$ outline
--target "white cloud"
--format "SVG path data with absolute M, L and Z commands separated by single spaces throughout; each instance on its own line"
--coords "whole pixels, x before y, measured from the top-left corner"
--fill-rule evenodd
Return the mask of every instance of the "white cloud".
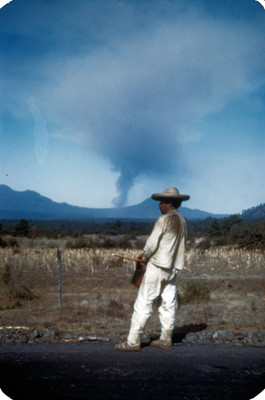
M 6 5 L 12 1 L 13 0 L 0 0 L 0 10 L 2 8 Z

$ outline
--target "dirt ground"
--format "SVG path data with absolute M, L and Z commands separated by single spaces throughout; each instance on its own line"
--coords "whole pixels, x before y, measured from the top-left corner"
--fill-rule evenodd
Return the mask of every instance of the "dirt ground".
M 134 301 L 137 294 L 137 288 L 130 283 L 135 266 L 134 261 L 128 261 L 113 257 L 111 253 L 118 253 L 136 257 L 140 251 L 115 249 L 104 250 L 100 249 L 62 249 L 62 265 L 61 269 L 62 279 L 61 307 L 58 304 L 59 295 L 58 286 L 57 249 L 44 247 L 24 248 L 17 250 L 1 249 L 0 258 L 1 274 L 9 272 L 9 283 L 0 282 L 0 326 L 22 326 L 29 329 L 38 328 L 44 330 L 53 327 L 75 334 L 79 332 L 87 334 L 124 338 L 128 330 Z M 249 332 L 258 332 L 265 331 L 265 277 L 264 273 L 265 257 L 264 253 L 222 248 L 206 251 L 202 251 L 191 249 L 187 251 L 186 268 L 178 273 L 177 289 L 179 294 L 183 293 L 187 281 L 203 282 L 210 288 L 210 299 L 206 301 L 196 301 L 181 306 L 177 311 L 176 327 L 204 325 L 210 331 L 234 329 L 243 329 Z M 156 303 L 154 312 L 146 328 L 146 333 L 158 332 L 160 328 Z
M 17 249 L 1 249 L 0 256 L 1 281 L 0 286 L 0 327 L 20 327 L 26 330 L 38 329 L 44 333 L 56 328 L 71 335 L 86 334 L 110 338 L 109 343 L 66 343 L 0 344 L 1 389 L 9 393 L 13 399 L 79 399 L 160 399 L 205 400 L 253 399 L 263 388 L 265 368 L 264 348 L 251 346 L 241 347 L 217 345 L 193 345 L 176 340 L 174 349 L 169 353 L 146 346 L 140 354 L 121 354 L 114 351 L 114 344 L 127 336 L 137 288 L 130 283 L 136 263 L 113 257 L 112 252 L 137 257 L 141 250 L 123 249 L 67 249 L 60 243 L 47 244 L 43 242 Z M 181 296 L 188 281 L 203 282 L 209 287 L 210 295 L 208 300 L 190 302 L 181 306 L 177 312 L 176 331 L 188 333 L 187 327 L 212 332 L 231 329 L 257 333 L 265 331 L 265 278 L 264 273 L 265 255 L 257 251 L 248 251 L 226 248 L 217 248 L 204 251 L 188 248 L 185 269 L 178 274 L 177 290 Z M 148 335 L 159 334 L 160 327 L 157 309 L 158 302 L 144 332 Z M 57 259 L 57 246 L 62 246 L 62 259 L 61 272 L 62 280 L 61 305 L 59 305 L 59 277 Z

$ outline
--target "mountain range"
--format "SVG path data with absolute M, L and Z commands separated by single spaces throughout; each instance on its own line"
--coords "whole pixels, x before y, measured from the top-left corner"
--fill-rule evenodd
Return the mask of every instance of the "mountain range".
M 161 215 L 157 202 L 149 198 L 136 205 L 113 208 L 88 208 L 75 206 L 64 203 L 55 202 L 48 198 L 41 195 L 34 191 L 28 190 L 20 192 L 16 191 L 5 185 L 0 185 L 0 219 L 8 219 L 15 220 L 19 219 L 40 220 L 71 220 L 106 219 L 149 220 L 157 219 Z M 180 212 L 186 219 L 193 220 L 205 219 L 209 217 L 216 218 L 222 218 L 228 216 L 228 214 L 213 214 L 208 212 L 195 209 L 191 209 L 184 207 L 180 207 Z

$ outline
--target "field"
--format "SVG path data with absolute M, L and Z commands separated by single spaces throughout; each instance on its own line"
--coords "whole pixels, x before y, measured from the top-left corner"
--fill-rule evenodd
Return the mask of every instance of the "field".
M 130 283 L 136 262 L 113 257 L 111 253 L 117 253 L 137 258 L 143 249 L 97 248 L 68 248 L 65 240 L 50 240 L 38 239 L 32 240 L 24 238 L 19 240 L 19 247 L 8 247 L 0 249 L 0 327 L 23 326 L 31 329 L 36 328 L 44 330 L 52 327 L 74 334 L 80 333 L 115 338 L 125 338 L 129 328 L 133 305 L 138 289 Z M 265 331 L 265 278 L 264 274 L 265 258 L 264 252 L 240 250 L 235 248 L 221 247 L 203 250 L 194 247 L 187 249 L 185 269 L 179 273 L 177 286 L 180 302 L 176 323 L 177 327 L 182 328 L 186 326 L 202 326 L 209 331 L 236 329 L 251 332 Z M 209 289 L 209 297 L 191 297 L 186 303 L 183 301 L 188 282 L 192 282 L 195 286 Z M 157 307 L 155 303 L 154 312 L 146 328 L 146 333 L 160 332 Z M 62 257 L 62 288 L 61 305 L 59 305 L 59 284 L 57 262 L 57 250 L 60 246 Z

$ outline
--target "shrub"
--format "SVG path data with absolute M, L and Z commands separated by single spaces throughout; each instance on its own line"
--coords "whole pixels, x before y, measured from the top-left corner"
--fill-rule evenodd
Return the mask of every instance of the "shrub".
M 234 225 L 230 231 L 228 239 L 230 243 L 237 243 L 240 248 L 244 248 L 250 250 L 256 249 L 265 250 L 265 222 L 261 221 L 260 223 L 256 223 L 250 224 L 250 223 L 242 225 Z
M 30 229 L 28 221 L 25 219 L 20 219 L 17 224 L 16 223 L 14 230 L 15 228 L 15 234 L 18 236 L 27 236 L 29 235 Z
M 80 237 L 75 239 L 69 239 L 66 243 L 66 248 L 70 249 L 93 248 L 109 249 L 111 248 L 118 247 L 123 249 L 127 249 L 132 248 L 132 239 L 130 235 L 118 236 L 115 237 L 107 235 L 98 235 L 97 237 L 93 237 L 87 238 Z
M 14 287 L 10 288 L 10 292 L 12 297 L 17 299 L 32 300 L 38 298 L 38 295 L 35 294 L 32 289 L 25 285 L 19 285 L 17 286 L 12 286 Z
M 9 237 L 5 239 L 4 240 L 1 236 L 0 238 L 0 247 L 4 248 L 6 247 L 10 247 L 14 249 L 19 247 L 18 244 L 17 240 L 16 239 L 11 237 L 9 239 Z
M 0 280 L 5 284 L 8 291 L 8 295 L 10 298 L 30 300 L 34 299 L 38 297 L 33 291 L 32 289 L 25 285 L 21 282 L 22 274 L 21 272 L 17 273 L 14 270 L 11 264 L 7 263 L 6 263 L 2 272 L 1 271 Z
M 0 279 L 4 284 L 8 286 L 11 282 L 12 280 L 11 265 L 8 263 L 6 263 L 4 269 L 1 273 Z
M 206 282 L 202 281 L 191 281 L 193 280 L 186 282 L 183 293 L 179 294 L 178 298 L 179 306 L 184 305 L 190 303 L 202 302 L 206 302 L 209 301 L 210 297 L 210 290 Z
M 71 239 L 66 242 L 66 248 L 71 249 L 79 249 L 88 247 L 88 244 L 85 239 L 81 238 L 77 238 L 73 240 L 71 240 Z
M 2 247 L 3 248 L 7 246 L 6 241 L 0 237 L 0 247 Z

